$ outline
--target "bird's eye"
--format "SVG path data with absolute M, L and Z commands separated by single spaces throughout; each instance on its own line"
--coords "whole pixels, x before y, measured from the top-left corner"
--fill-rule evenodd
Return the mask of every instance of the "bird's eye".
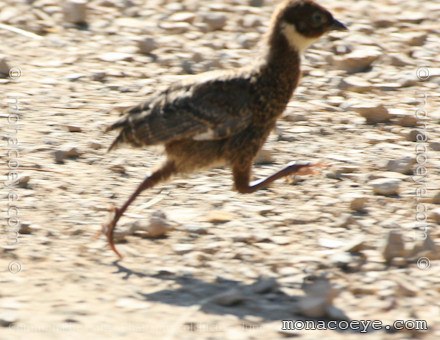
M 314 14 L 313 12 L 312 19 L 313 25 L 316 27 L 322 26 L 327 20 L 326 16 L 323 13 L 319 12 L 315 12 Z

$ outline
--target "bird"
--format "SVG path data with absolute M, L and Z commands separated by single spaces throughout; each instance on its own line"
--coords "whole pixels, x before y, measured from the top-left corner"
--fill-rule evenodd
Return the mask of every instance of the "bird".
M 120 208 L 112 207 L 109 221 L 103 224 L 101 232 L 105 234 L 109 245 L 119 258 L 123 258 L 114 245 L 113 235 L 117 222 L 132 203 L 142 192 L 178 174 L 188 174 L 202 169 L 225 165 L 231 168 L 235 191 L 245 194 L 252 193 L 283 177 L 294 174 L 309 174 L 314 165 L 305 161 L 293 161 L 269 177 L 252 181 L 252 167 L 254 159 L 275 126 L 277 120 L 283 113 L 301 77 L 301 56 L 307 48 L 325 34 L 331 31 L 344 31 L 348 28 L 333 16 L 331 12 L 312 0 L 284 0 L 274 11 L 263 49 L 259 57 L 253 64 L 239 69 L 208 72 L 175 82 L 166 89 L 151 95 L 139 104 L 126 109 L 120 119 L 107 127 L 106 133 L 118 129 L 119 133 L 110 146 L 109 151 L 117 148 L 124 144 L 139 148 L 157 145 L 163 146 L 166 158 L 159 168 L 148 175 Z

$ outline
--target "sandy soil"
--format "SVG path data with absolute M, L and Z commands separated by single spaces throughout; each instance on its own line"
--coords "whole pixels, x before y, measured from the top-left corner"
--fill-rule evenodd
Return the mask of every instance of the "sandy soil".
M 303 62 L 304 78 L 278 127 L 265 146 L 264 160 L 255 166 L 255 177 L 267 176 L 291 160 L 308 160 L 329 165 L 317 175 L 282 181 L 252 195 L 241 195 L 231 190 L 230 169 L 215 169 L 172 181 L 141 195 L 121 222 L 118 230 L 127 230 L 134 225 L 147 226 L 154 211 L 164 211 L 171 226 L 164 237 L 152 238 L 142 230 L 125 237 L 118 247 L 125 256 L 122 262 L 109 250 L 103 237 L 93 238 L 107 218 L 109 205 L 121 203 L 160 160 L 162 155 L 153 149 L 105 151 L 115 136 L 103 134 L 103 128 L 118 117 L 110 109 L 138 103 L 149 93 L 189 74 L 248 65 L 258 52 L 258 44 L 267 28 L 274 4 L 255 1 L 119 1 L 89 0 L 87 27 L 68 25 L 57 0 L 19 1 L 6 0 L 0 3 L 1 52 L 6 58 L 14 78 L 0 78 L 3 157 L 0 317 L 1 339 L 274 339 L 292 337 L 303 339 L 359 339 L 359 333 L 348 331 L 302 330 L 283 332 L 281 320 L 365 320 L 380 320 L 387 326 L 398 320 L 426 320 L 429 331 L 368 331 L 365 339 L 440 339 L 440 252 L 439 248 L 440 136 L 438 57 L 440 53 L 439 3 L 434 1 L 322 1 L 351 30 L 323 38 L 306 52 Z M 136 39 L 146 39 L 152 53 L 140 53 Z M 14 162 L 19 162 L 19 182 L 14 180 Z M 361 115 L 385 120 L 373 125 Z M 430 239 L 423 241 L 425 226 L 430 225 Z M 9 31 L 14 26 L 38 36 Z M 14 120 L 17 106 L 21 117 L 17 124 Z M 392 190 L 389 196 L 373 190 Z M 20 224 L 17 243 L 14 224 Z

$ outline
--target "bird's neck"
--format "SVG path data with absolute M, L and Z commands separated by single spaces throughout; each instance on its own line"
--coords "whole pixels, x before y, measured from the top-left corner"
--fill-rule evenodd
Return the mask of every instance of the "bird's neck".
M 271 97 L 273 103 L 278 103 L 276 110 L 273 114 L 276 116 L 280 115 L 284 110 L 294 91 L 297 86 L 300 79 L 300 65 L 301 59 L 300 52 L 291 46 L 285 36 L 279 32 L 279 34 L 273 33 L 268 38 L 266 50 L 263 59 L 257 64 L 256 69 L 261 87 L 265 92 L 264 96 Z

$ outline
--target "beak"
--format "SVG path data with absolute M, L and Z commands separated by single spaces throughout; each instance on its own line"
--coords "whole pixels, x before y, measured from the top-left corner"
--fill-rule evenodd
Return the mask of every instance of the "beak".
M 330 26 L 330 30 L 345 31 L 349 30 L 348 29 L 344 24 L 339 21 L 335 19 L 334 19 L 332 24 Z

